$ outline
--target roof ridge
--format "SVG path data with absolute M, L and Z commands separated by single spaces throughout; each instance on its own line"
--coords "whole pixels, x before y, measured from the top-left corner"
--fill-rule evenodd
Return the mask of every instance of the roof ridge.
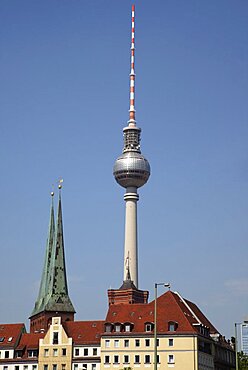
M 198 317 L 191 307 L 190 307 L 186 301 L 187 300 L 183 298 L 179 293 L 180 292 L 175 292 L 176 296 L 177 294 L 178 296 L 183 303 L 186 307 L 192 314 L 196 320 L 197 320 L 199 324 L 202 324 L 201 320 Z

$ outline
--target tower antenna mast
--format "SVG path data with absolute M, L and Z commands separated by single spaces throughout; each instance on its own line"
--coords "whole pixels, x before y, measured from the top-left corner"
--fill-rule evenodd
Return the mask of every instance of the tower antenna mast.
M 132 5 L 131 27 L 131 59 L 130 80 L 130 98 L 129 117 L 129 126 L 134 125 L 136 125 L 135 116 L 135 5 Z

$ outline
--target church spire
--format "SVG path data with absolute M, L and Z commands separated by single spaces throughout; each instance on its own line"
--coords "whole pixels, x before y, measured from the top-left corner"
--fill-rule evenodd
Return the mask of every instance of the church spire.
M 62 211 L 61 190 L 62 186 L 60 181 L 59 188 L 59 193 L 58 210 L 55 228 L 54 215 L 53 199 L 52 201 L 50 218 L 49 233 L 47 243 L 44 267 L 41 280 L 39 294 L 33 311 L 30 318 L 31 322 L 30 327 L 31 332 L 34 332 L 44 330 L 46 331 L 53 316 L 61 316 L 62 320 L 73 321 L 75 310 L 69 297 L 68 291 L 65 260 L 64 243 L 63 232 Z
M 54 203 L 53 201 L 54 193 L 52 190 L 51 194 L 51 198 L 50 219 L 49 224 L 48 235 L 46 245 L 45 258 L 40 286 L 39 291 L 38 297 L 36 301 L 35 306 L 33 310 L 32 315 L 34 315 L 44 309 L 44 305 L 45 301 L 48 291 L 48 285 L 50 273 L 50 268 L 52 251 L 53 247 L 55 230 L 54 211 Z
M 61 302 L 61 296 L 65 297 L 68 296 L 68 290 L 66 272 L 64 244 L 63 229 L 62 214 L 61 187 L 59 184 L 59 196 L 57 218 L 56 225 L 54 242 L 52 254 L 52 259 L 50 269 L 50 278 L 48 282 L 48 294 L 53 297 L 52 301 L 54 301 L 55 295 Z M 50 305 L 53 304 L 56 302 L 50 302 Z

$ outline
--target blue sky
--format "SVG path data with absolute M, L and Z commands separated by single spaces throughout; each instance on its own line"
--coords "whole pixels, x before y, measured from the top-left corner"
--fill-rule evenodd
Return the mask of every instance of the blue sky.
M 89 0 L 0 0 L 0 141 L 1 175 L 0 190 L 1 202 L 0 221 L 1 269 L 0 290 L 1 322 L 26 322 L 36 299 L 42 269 L 48 225 L 51 186 L 60 176 L 64 178 L 63 199 L 64 233 L 70 296 L 77 311 L 77 319 L 104 319 L 107 307 L 107 288 L 118 288 L 122 283 L 124 212 L 123 190 L 116 184 L 112 175 L 112 167 L 122 148 L 122 129 L 128 121 L 131 1 Z M 240 322 L 248 312 L 248 230 L 247 226 L 248 206 L 248 110 L 247 106 L 248 86 L 248 4 L 246 0 L 168 0 L 142 1 L 136 0 L 136 122 L 142 129 L 142 152 L 150 162 L 152 171 L 149 182 L 139 191 L 140 199 L 138 206 L 139 238 L 139 273 L 140 287 L 149 290 L 152 299 L 154 282 L 170 281 L 173 289 L 196 303 L 223 334 L 229 337 L 234 334 L 234 321 Z

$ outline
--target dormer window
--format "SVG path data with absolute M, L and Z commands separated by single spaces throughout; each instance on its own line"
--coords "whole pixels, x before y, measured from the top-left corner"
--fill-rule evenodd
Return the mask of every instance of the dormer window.
M 177 330 L 178 325 L 177 322 L 170 321 L 168 324 L 168 331 L 172 332 Z
M 129 324 L 125 324 L 124 328 L 125 326 L 125 332 L 130 332 L 131 330 L 131 325 Z
M 5 337 L 0 337 L 0 342 L 3 342 Z
M 209 336 L 209 329 L 207 327 L 201 326 L 199 328 L 200 333 L 205 336 Z
M 112 330 L 112 324 L 108 323 L 106 323 L 105 326 L 105 332 L 110 333 Z
M 23 353 L 22 350 L 17 350 L 16 353 L 16 358 L 21 358 Z
M 38 355 L 38 350 L 28 350 L 28 357 L 37 357 Z
M 151 332 L 153 329 L 153 324 L 154 323 L 149 322 L 145 323 L 145 331 L 147 332 Z
M 120 323 L 116 323 L 115 326 L 115 332 L 121 332 L 121 327 L 122 327 Z

